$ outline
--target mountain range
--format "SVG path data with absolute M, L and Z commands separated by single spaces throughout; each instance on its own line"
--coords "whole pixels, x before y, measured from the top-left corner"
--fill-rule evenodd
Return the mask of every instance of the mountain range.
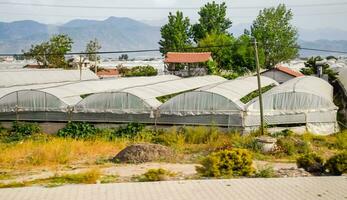
M 79 19 L 73 20 L 61 25 L 55 25 L 45 24 L 30 20 L 18 21 L 8 23 L 4 22 L 0 22 L 0 53 L 17 53 L 29 49 L 31 44 L 36 44 L 49 39 L 50 35 L 62 33 L 68 34 L 74 40 L 73 51 L 78 52 L 84 50 L 87 42 L 95 38 L 98 39 L 102 47 L 101 51 L 124 50 L 151 49 L 158 48 L 158 42 L 160 39 L 160 26 L 149 23 L 134 20 L 129 18 L 110 17 L 103 21 L 93 20 L 85 20 Z M 314 48 L 329 49 L 343 51 L 347 51 L 347 31 L 336 29 L 330 29 L 319 29 L 315 30 L 299 29 L 299 44 L 308 48 Z M 230 30 L 236 36 L 242 34 L 244 29 L 249 28 L 250 24 L 238 24 L 233 26 Z M 321 52 L 302 51 L 300 55 L 305 56 L 322 54 L 327 55 Z

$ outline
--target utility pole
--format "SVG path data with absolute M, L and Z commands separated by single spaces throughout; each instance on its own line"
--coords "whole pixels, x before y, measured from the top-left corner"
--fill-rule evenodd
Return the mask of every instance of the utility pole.
M 253 42 L 254 44 L 255 54 L 256 64 L 257 76 L 258 88 L 259 98 L 260 116 L 260 130 L 262 135 L 264 135 L 264 127 L 263 110 L 263 105 L 261 87 L 260 69 L 259 62 L 258 51 L 257 47 L 257 43 L 256 38 L 254 38 Z

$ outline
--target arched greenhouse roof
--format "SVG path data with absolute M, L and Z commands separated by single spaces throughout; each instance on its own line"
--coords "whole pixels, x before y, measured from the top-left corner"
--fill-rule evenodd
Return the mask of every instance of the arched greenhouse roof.
M 75 110 L 78 112 L 111 112 L 115 113 L 119 112 L 126 113 L 147 113 L 152 110 L 155 109 L 161 105 L 160 97 L 163 97 L 172 95 L 176 95 L 179 93 L 188 91 L 192 90 L 209 85 L 214 84 L 220 83 L 226 81 L 224 78 L 217 76 L 210 75 L 208 76 L 200 76 L 196 77 L 173 80 L 166 81 L 158 83 L 135 87 L 130 88 L 118 91 L 106 92 L 91 95 L 87 97 L 76 105 Z
M 0 87 L 23 86 L 28 85 L 41 84 L 52 83 L 71 82 L 83 80 L 99 80 L 98 76 L 88 69 L 82 70 L 74 70 L 52 69 L 13 69 L 11 70 L 0 70 Z M 81 72 L 81 77 L 79 76 Z
M 48 104 L 57 105 L 56 111 L 66 111 L 67 107 L 72 107 L 83 99 L 84 95 L 110 90 L 119 90 L 136 86 L 156 83 L 164 81 L 180 79 L 179 77 L 171 75 L 162 75 L 164 76 L 142 77 L 123 78 L 113 79 L 95 80 L 83 81 L 65 84 L 52 84 L 40 85 L 43 88 L 34 88 L 39 85 L 18 86 L 9 88 L 0 88 L 0 105 L 7 110 L 14 110 L 14 107 L 19 107 L 16 102 L 25 101 L 27 105 L 33 105 L 32 109 L 25 105 L 26 111 L 42 111 L 43 104 Z M 42 100 L 43 96 L 50 96 L 55 97 Z M 26 96 L 20 95 L 17 98 L 16 94 L 26 94 Z M 51 100 L 55 102 L 48 102 Z M 52 107 L 50 110 L 54 110 Z
M 347 68 L 342 68 L 344 69 L 340 69 L 338 77 L 338 80 L 345 93 L 346 97 L 347 95 Z
M 278 86 L 263 94 L 263 105 L 265 111 L 279 111 L 288 112 L 307 111 L 328 110 L 332 110 L 337 109 L 333 102 L 333 87 L 326 81 L 322 79 L 316 77 L 310 76 L 304 76 L 302 77 L 298 77 L 288 81 Z M 253 99 L 247 106 L 247 110 L 251 112 L 254 111 L 259 112 L 259 99 Z
M 198 89 L 194 91 L 184 93 L 176 96 L 172 98 L 163 104 L 159 107 L 160 113 L 165 114 L 184 115 L 213 114 L 227 114 L 233 112 L 239 112 L 243 110 L 245 105 L 241 100 L 244 97 L 258 89 L 257 81 L 257 77 L 243 77 L 238 79 L 227 81 L 221 83 L 208 86 Z M 273 85 L 275 86 L 279 84 L 274 80 L 270 78 L 261 76 L 261 83 L 262 87 Z

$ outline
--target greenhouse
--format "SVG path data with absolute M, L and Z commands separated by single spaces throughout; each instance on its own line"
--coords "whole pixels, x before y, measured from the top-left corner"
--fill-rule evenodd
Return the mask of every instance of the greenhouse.
M 157 123 L 166 124 L 188 124 L 211 125 L 211 124 L 228 127 L 243 127 L 243 117 L 245 109 L 245 104 L 250 94 L 257 94 L 257 90 L 258 86 L 257 81 L 257 77 L 246 77 L 228 81 L 195 90 L 178 95 L 170 99 L 159 107 L 160 116 Z M 263 88 L 270 88 L 279 84 L 276 81 L 267 77 L 261 77 L 261 84 Z
M 5 120 L 17 119 L 22 120 L 32 120 L 63 121 L 70 120 L 70 114 L 74 105 L 80 101 L 86 96 L 95 93 L 110 90 L 119 90 L 131 87 L 156 83 L 171 80 L 176 80 L 181 78 L 171 75 L 163 75 L 165 76 L 145 77 L 122 78 L 116 79 L 95 80 L 83 81 L 59 85 L 53 84 L 47 84 L 46 87 L 40 88 L 34 88 L 30 85 L 26 88 L 23 86 L 11 87 L 11 91 L 6 88 L 0 88 L 0 119 Z
M 294 126 L 306 126 L 306 130 L 312 133 L 323 134 L 335 133 L 338 129 L 336 116 L 337 112 L 337 108 L 333 102 L 333 88 L 329 83 L 322 79 L 310 76 L 305 76 L 303 77 L 299 77 L 286 82 L 279 86 L 278 86 L 263 94 L 264 120 L 267 125 Z M 259 109 L 259 99 L 253 99 L 247 106 L 247 113 L 245 117 L 245 127 L 248 128 L 256 127 L 260 125 Z
M 82 70 L 74 70 L 52 69 L 13 69 L 11 70 L 0 70 L 0 88 L 6 87 L 17 86 L 21 86 L 39 84 L 71 82 L 83 80 L 97 80 L 98 76 L 88 69 Z
M 209 85 L 227 81 L 223 78 L 218 76 L 210 76 L 203 76 L 166 81 L 159 83 L 125 89 L 123 90 L 98 93 L 89 96 L 84 99 L 75 106 L 75 111 L 73 115 L 73 120 L 78 120 L 116 122 L 121 122 L 136 121 L 146 123 L 150 123 L 157 118 L 157 114 L 156 110 L 162 103 L 166 99 L 174 95 Z

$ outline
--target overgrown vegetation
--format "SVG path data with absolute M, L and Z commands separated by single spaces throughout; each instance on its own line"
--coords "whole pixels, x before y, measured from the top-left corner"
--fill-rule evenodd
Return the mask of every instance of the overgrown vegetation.
M 296 160 L 297 166 L 299 168 L 303 168 L 307 171 L 313 173 L 322 173 L 324 170 L 324 162 L 323 158 L 314 153 L 308 153 L 301 156 Z
M 21 141 L 25 139 L 27 139 L 31 137 L 34 137 L 35 134 L 38 134 L 42 132 L 42 131 L 38 124 L 34 123 L 29 123 L 13 122 L 12 127 L 10 131 L 6 131 L 4 128 L 0 129 L 0 140 L 7 143 L 12 142 L 16 142 Z
M 242 149 L 234 149 L 232 150 L 223 150 L 216 152 L 212 153 L 206 157 L 201 161 L 201 168 L 199 165 L 196 169 L 199 174 L 205 177 L 228 177 L 249 176 L 254 173 L 254 169 L 252 166 L 252 157 L 251 153 L 246 150 Z
M 188 90 L 180 92 L 167 95 L 158 97 L 156 97 L 157 100 L 163 103 L 164 103 L 170 99 L 174 97 L 183 93 L 189 92 L 194 90 L 193 88 L 192 90 Z
M 62 137 L 68 137 L 76 139 L 86 139 L 90 138 L 95 137 L 98 131 L 94 126 L 94 125 L 83 122 L 69 122 L 66 126 L 66 127 L 58 131 L 57 136 Z
M 152 66 L 146 65 L 148 66 L 138 66 L 130 68 L 122 67 L 121 67 L 118 69 L 121 76 L 129 77 L 140 76 L 156 76 L 158 73 L 157 69 L 156 69 Z
M 344 173 L 347 173 L 347 151 L 345 151 L 341 153 L 333 156 L 329 159 L 327 161 L 325 165 L 325 169 L 326 169 L 328 173 L 335 175 L 340 175 Z
M 171 177 L 175 176 L 175 173 L 169 171 L 161 168 L 157 168 L 159 169 L 149 169 L 148 171 L 141 175 L 134 177 L 134 179 L 141 182 L 158 181 L 162 181 L 167 180 Z
M 261 168 L 257 170 L 255 174 L 255 177 L 266 178 L 271 178 L 276 177 L 276 175 L 275 171 L 273 167 L 269 165 L 265 165 L 267 166 L 259 167 Z
M 256 91 L 253 91 L 240 99 L 241 102 L 245 104 L 249 102 L 253 99 L 259 96 L 259 94 L 258 90 L 254 90 Z M 268 91 L 277 85 L 273 84 L 272 84 L 261 88 L 261 92 L 262 94 Z

